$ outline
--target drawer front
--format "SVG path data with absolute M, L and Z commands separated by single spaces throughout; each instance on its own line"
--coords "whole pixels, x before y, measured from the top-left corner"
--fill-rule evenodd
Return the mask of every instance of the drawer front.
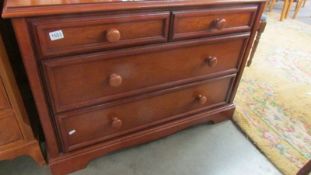
M 217 75 L 231 73 L 235 73 L 239 67 L 241 55 L 247 40 L 248 34 L 242 35 L 235 35 L 230 38 L 226 37 L 220 37 L 194 41 L 184 42 L 180 44 L 169 44 L 142 48 L 139 50 L 135 49 L 113 52 L 106 52 L 99 54 L 88 55 L 50 60 L 43 62 L 50 95 L 53 106 L 55 112 L 62 112 L 67 110 L 101 103 L 129 96 L 136 95 L 161 89 L 176 85 L 193 81 Z
M 36 42 L 38 49 L 39 47 L 41 57 L 58 56 L 57 55 L 79 53 L 104 49 L 116 48 L 149 43 L 163 42 L 167 41 L 169 18 L 169 12 L 160 12 L 158 13 L 134 14 L 103 16 L 98 15 L 96 16 L 88 16 L 41 18 L 32 20 L 31 23 L 36 34 Z
M 174 28 L 172 38 L 175 39 L 192 38 L 213 35 L 223 34 L 227 33 L 243 31 L 250 31 L 255 19 L 255 13 L 257 9 L 257 5 L 248 5 L 246 6 L 239 7 L 219 8 L 215 8 L 203 10 L 189 11 L 179 11 L 173 12 L 174 20 Z
M 0 116 L 0 146 L 8 144 L 22 139 L 22 135 L 19 128 L 18 124 L 15 118 L 13 113 L 9 113 L 11 114 L 6 114 L 6 116 Z
M 177 89 L 176 88 L 166 91 L 164 95 L 152 96 L 146 99 L 142 99 L 126 103 L 121 104 L 111 107 L 100 109 L 92 109 L 82 112 L 72 112 L 57 117 L 58 122 L 65 151 L 69 151 L 114 137 L 122 135 L 161 123 L 162 122 L 193 114 L 214 107 L 226 104 L 229 93 L 229 90 L 233 81 L 233 76 L 228 76 L 222 78 L 194 83 Z

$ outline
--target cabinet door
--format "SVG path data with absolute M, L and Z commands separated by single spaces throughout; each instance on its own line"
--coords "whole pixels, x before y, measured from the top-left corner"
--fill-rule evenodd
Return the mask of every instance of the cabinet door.
M 11 106 L 2 80 L 0 76 L 0 146 L 8 144 L 16 141 L 22 139 L 22 135 L 19 128 L 18 123 L 15 118 L 14 113 L 11 109 Z
M 0 146 L 8 144 L 16 141 L 22 139 L 22 135 L 19 128 L 18 124 L 14 116 L 9 116 L 11 115 L 15 115 L 12 113 L 7 115 L 5 116 L 7 117 L 0 118 Z
M 0 76 L 0 110 L 2 110 L 10 107 L 10 104 L 8 100 L 7 95 L 5 90 L 4 85 Z

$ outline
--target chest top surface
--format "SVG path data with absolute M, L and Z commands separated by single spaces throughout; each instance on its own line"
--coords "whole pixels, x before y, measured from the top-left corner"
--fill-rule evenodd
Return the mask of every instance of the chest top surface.
M 208 5 L 232 3 L 243 3 L 262 2 L 266 0 L 5 0 L 5 2 L 2 17 L 7 18 L 25 17 L 34 16 L 50 15 L 65 14 L 73 13 L 90 12 L 102 11 L 123 10 L 128 10 L 158 8 L 178 7 L 187 6 L 195 6 Z

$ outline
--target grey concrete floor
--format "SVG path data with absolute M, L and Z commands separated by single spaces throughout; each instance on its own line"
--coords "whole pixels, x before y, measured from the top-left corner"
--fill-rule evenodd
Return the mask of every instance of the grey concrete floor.
M 213 125 L 202 125 L 193 127 L 163 139 L 139 146 L 127 149 L 104 156 L 91 162 L 86 169 L 73 173 L 73 175 L 282 175 L 254 146 L 231 121 L 227 121 Z M 50 174 L 47 167 L 37 167 L 33 160 L 27 157 L 21 157 L 14 160 L 0 162 L 0 175 L 43 175 Z

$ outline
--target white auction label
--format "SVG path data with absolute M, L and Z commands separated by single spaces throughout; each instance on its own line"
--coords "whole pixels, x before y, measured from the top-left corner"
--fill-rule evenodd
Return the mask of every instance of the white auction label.
M 56 30 L 58 31 L 54 31 L 49 33 L 50 39 L 52 41 L 59 40 L 64 38 L 64 35 L 62 30 Z

